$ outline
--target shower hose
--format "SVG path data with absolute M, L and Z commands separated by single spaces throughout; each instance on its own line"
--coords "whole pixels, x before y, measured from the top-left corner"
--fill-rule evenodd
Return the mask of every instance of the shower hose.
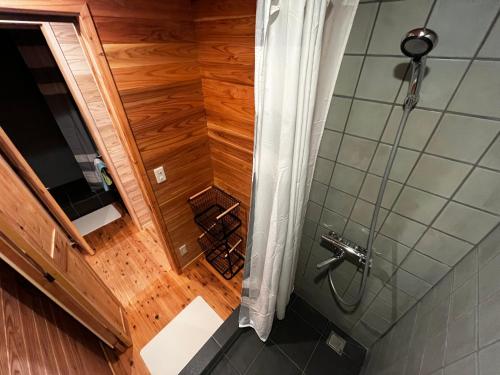
M 372 217 L 368 238 L 366 250 L 366 261 L 364 267 L 360 288 L 356 297 L 353 301 L 348 301 L 342 297 L 335 287 L 333 280 L 333 269 L 329 267 L 328 276 L 330 286 L 338 301 L 343 305 L 350 307 L 355 307 L 361 302 L 366 286 L 371 259 L 373 243 L 375 235 L 375 231 L 378 217 L 384 194 L 389 177 L 396 155 L 399 144 L 410 113 L 415 106 L 418 100 L 418 95 L 414 94 L 409 94 L 406 98 L 403 107 L 404 111 L 398 128 L 393 146 L 391 150 L 378 193 Z

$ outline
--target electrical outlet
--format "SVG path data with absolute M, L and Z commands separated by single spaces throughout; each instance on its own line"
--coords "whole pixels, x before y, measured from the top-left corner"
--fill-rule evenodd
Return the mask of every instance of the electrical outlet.
M 166 181 L 166 175 L 163 166 L 161 166 L 154 169 L 154 174 L 156 178 L 157 183 L 161 183 L 165 181 Z
M 185 256 L 186 255 L 188 251 L 186 246 L 185 244 L 179 247 L 179 252 L 181 256 Z

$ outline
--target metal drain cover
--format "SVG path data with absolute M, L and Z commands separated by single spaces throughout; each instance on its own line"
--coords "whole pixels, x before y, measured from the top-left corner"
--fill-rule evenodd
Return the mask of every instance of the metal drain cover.
M 334 350 L 337 354 L 342 355 L 346 344 L 346 340 L 341 337 L 333 331 L 332 330 L 326 342 L 326 344 Z

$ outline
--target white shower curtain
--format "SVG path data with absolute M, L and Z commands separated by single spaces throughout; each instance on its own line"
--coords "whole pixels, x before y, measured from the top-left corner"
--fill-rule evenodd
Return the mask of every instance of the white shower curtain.
M 278 319 L 283 319 L 293 286 L 301 232 L 316 158 L 334 86 L 359 0 L 257 0 L 255 66 L 255 103 L 256 109 L 253 183 L 252 200 L 240 315 L 240 327 L 252 326 L 263 341 L 268 338 L 276 311 Z

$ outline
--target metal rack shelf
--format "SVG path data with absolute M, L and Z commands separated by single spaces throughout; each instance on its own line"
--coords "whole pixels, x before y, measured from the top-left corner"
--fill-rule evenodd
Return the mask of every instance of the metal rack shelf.
M 244 260 L 241 249 L 243 241 L 241 237 L 234 232 L 241 226 L 241 221 L 238 217 L 240 202 L 217 187 L 209 187 L 189 198 L 189 202 L 195 216 L 194 220 L 203 231 L 198 240 L 200 246 L 204 252 L 207 260 L 223 277 L 229 280 L 233 277 L 243 268 Z

